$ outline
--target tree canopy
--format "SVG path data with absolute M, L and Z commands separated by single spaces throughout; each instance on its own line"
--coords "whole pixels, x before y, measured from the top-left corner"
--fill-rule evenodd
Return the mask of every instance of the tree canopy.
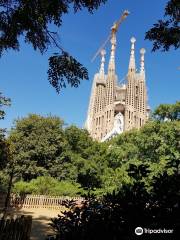
M 104 167 L 103 161 L 101 161 L 105 152 L 105 147 L 101 146 L 101 144 L 93 141 L 86 130 L 71 126 L 64 128 L 63 122 L 60 118 L 51 116 L 44 117 L 35 114 L 31 114 L 27 117 L 16 120 L 7 140 L 10 146 L 13 158 L 12 160 L 15 166 L 15 169 L 18 174 L 19 178 L 21 178 L 25 181 L 29 181 L 33 178 L 40 176 L 49 175 L 61 181 L 65 181 L 78 182 L 85 188 L 101 187 L 101 177 Z M 12 161 L 8 166 L 8 167 L 12 167 Z
M 8 145 L 6 150 L 5 145 L 0 144 L 1 149 L 5 152 L 0 151 L 1 156 L 10 152 L 11 157 L 7 159 L 0 157 L 0 190 L 7 191 L 11 184 L 7 184 L 7 174 L 11 175 L 9 183 L 14 183 L 13 191 L 20 193 L 47 194 L 59 194 L 73 196 L 86 194 L 87 200 L 79 207 L 72 203 L 65 203 L 68 209 L 52 221 L 52 228 L 56 230 L 57 238 L 66 239 L 97 239 L 98 235 L 106 239 L 125 239 L 130 238 L 135 239 L 134 231 L 135 227 L 140 226 L 153 229 L 162 228 L 174 229 L 174 234 L 178 233 L 180 206 L 179 200 L 180 192 L 180 135 L 179 102 L 175 104 L 168 104 L 160 105 L 154 112 L 153 117 L 139 130 L 135 129 L 124 133 L 105 143 L 93 141 L 86 130 L 72 126 L 64 127 L 62 119 L 54 116 L 43 116 L 32 114 L 21 119 L 16 120 L 13 127 L 4 143 Z
M 62 119 L 52 116 L 40 116 L 35 114 L 16 120 L 13 127 L 8 136 L 7 141 L 11 150 L 12 159 L 5 165 L 6 161 L 2 161 L 3 168 L 11 169 L 13 163 L 16 171 L 16 180 L 30 181 L 40 176 L 50 176 L 60 181 L 69 181 L 73 183 L 78 183 L 85 190 L 90 190 L 98 195 L 108 192 L 116 191 L 125 185 L 133 186 L 137 182 L 142 181 L 149 192 L 152 190 L 152 184 L 155 178 L 163 174 L 172 175 L 178 166 L 180 157 L 179 152 L 179 134 L 180 130 L 178 110 L 179 102 L 175 104 L 161 105 L 155 110 L 154 114 L 155 118 L 151 120 L 143 127 L 139 130 L 134 130 L 126 132 L 118 136 L 109 142 L 101 143 L 92 140 L 88 133 L 85 129 L 80 129 L 75 126 L 64 127 Z M 171 120 L 165 120 L 167 116 L 171 116 Z M 167 115 L 169 110 L 172 115 Z
M 63 49 L 59 42 L 59 37 L 56 30 L 52 31 L 50 26 L 53 25 L 58 28 L 62 26 L 62 18 L 64 14 L 68 14 L 68 13 L 72 7 L 75 13 L 83 9 L 87 9 L 91 14 L 102 4 L 106 2 L 106 0 L 97 0 L 93 1 L 87 0 L 61 0 L 63 1 L 55 0 L 51 1 L 45 0 L 16 0 L 12 1 L 6 0 L 0 0 L 0 56 L 7 50 L 11 49 L 16 50 L 20 50 L 20 39 L 24 39 L 25 43 L 31 44 L 34 50 L 38 50 L 43 54 L 52 45 L 57 48 L 58 52 L 49 58 L 49 63 L 48 78 L 53 87 L 59 92 L 61 88 L 69 84 L 74 87 L 78 86 L 81 80 L 88 79 L 88 74 L 87 69 L 82 66 L 78 61 Z
M 169 121 L 180 120 L 180 102 L 178 101 L 177 100 L 176 104 L 162 104 L 158 106 L 154 112 L 154 116 L 156 120 L 157 119 L 161 121 Z
M 12 129 L 8 141 L 12 150 L 13 162 L 15 163 L 15 167 L 17 167 L 17 171 L 20 171 L 22 177 L 26 181 L 38 176 L 45 174 L 50 165 L 52 166 L 52 161 L 55 161 L 58 156 L 62 153 L 65 144 L 65 140 L 63 138 L 63 130 L 62 132 L 63 121 L 56 117 L 51 116 L 45 117 L 33 114 L 31 114 L 26 118 L 20 119 L 15 121 L 15 125 Z
M 174 49 L 178 49 L 180 46 L 180 1 L 178 0 L 169 0 L 166 5 L 165 9 L 164 18 L 163 20 L 158 20 L 158 21 L 150 30 L 146 32 L 146 34 L 145 38 L 151 41 L 153 41 L 153 51 L 160 49 L 164 51 L 169 51 L 170 47 L 174 47 Z

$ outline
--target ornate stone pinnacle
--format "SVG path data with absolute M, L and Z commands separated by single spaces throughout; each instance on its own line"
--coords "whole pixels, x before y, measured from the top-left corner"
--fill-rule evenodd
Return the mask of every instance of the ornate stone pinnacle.
M 102 57 L 105 56 L 106 52 L 105 49 L 102 49 L 100 53 Z
M 144 55 L 146 52 L 147 51 L 143 48 L 140 49 L 140 54 Z
M 130 39 L 131 43 L 135 43 L 136 41 L 135 37 L 133 37 Z
M 143 74 L 145 73 L 144 64 L 144 55 L 146 51 L 144 48 L 141 48 L 140 51 L 141 56 L 140 63 L 140 73 Z
M 136 41 L 137 40 L 133 37 L 130 39 L 131 43 L 130 57 L 129 66 L 129 70 L 132 72 L 133 69 L 135 72 L 136 67 L 135 66 L 135 58 L 134 54 L 135 44 L 134 44 Z
M 101 60 L 100 73 L 102 75 L 104 75 L 104 70 L 105 56 L 106 53 L 105 49 L 102 49 L 100 53 L 101 55 Z

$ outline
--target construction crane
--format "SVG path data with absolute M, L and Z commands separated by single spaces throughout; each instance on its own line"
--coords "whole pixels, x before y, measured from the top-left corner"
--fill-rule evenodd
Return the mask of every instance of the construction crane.
M 111 28 L 111 32 L 107 39 L 106 40 L 101 46 L 95 54 L 94 57 L 90 60 L 93 62 L 100 53 L 102 49 L 104 49 L 106 45 L 113 36 L 114 35 L 116 34 L 120 25 L 126 18 L 130 13 L 128 10 L 125 10 L 122 15 L 119 19 L 119 20 L 115 22 Z

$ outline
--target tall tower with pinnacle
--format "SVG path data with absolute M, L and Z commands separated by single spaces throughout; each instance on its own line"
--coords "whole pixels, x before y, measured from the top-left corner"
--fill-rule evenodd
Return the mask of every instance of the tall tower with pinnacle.
M 144 125 L 148 118 L 149 108 L 147 105 L 147 95 L 145 75 L 145 67 L 144 60 L 145 50 L 143 47 L 140 51 L 140 70 L 138 73 L 136 69 L 135 56 L 135 44 L 136 40 L 133 36 L 131 39 L 131 44 L 129 65 L 126 78 L 126 84 L 118 84 L 118 78 L 116 74 L 115 67 L 116 34 L 112 31 L 110 60 L 109 61 L 107 74 L 105 74 L 105 49 L 101 50 L 101 63 L 99 72 L 95 74 L 93 82 L 92 87 L 88 111 L 87 118 L 85 126 L 89 132 L 92 137 L 96 140 L 100 141 L 104 141 L 108 140 L 117 135 L 134 128 L 139 128 Z

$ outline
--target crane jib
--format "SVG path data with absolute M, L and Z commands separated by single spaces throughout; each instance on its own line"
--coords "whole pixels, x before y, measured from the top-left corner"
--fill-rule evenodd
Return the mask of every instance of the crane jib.
M 111 28 L 111 33 L 106 40 L 101 46 L 95 54 L 91 60 L 92 63 L 100 53 L 103 48 L 105 48 L 106 44 L 108 43 L 111 38 L 112 35 L 117 32 L 120 25 L 126 18 L 130 13 L 128 10 L 125 10 L 119 20 L 115 22 L 113 26 Z

